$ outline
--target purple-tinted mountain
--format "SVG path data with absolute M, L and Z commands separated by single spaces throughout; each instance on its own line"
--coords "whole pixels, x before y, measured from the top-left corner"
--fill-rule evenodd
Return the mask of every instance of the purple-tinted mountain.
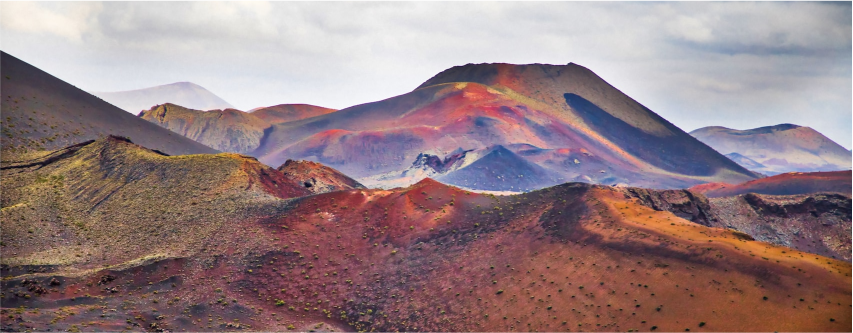
M 690 134 L 725 155 L 737 154 L 732 159 L 748 169 L 770 175 L 788 172 L 807 172 L 851 170 L 851 152 L 812 128 L 790 124 L 782 124 L 773 126 L 769 126 L 746 130 L 737 130 L 716 126 L 701 128 L 691 132 Z

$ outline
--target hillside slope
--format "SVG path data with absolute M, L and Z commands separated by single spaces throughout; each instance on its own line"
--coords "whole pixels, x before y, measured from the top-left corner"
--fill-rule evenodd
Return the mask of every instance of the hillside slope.
M 161 151 L 171 155 L 216 153 L 217 151 L 136 117 L 29 64 L 2 51 L 0 55 L 0 63 L 2 74 L 2 99 L 0 99 L 0 111 L 2 115 L 2 145 L 4 161 L 15 160 L 17 155 L 44 150 L 51 150 L 113 134 L 126 136 L 147 147 Z
M 125 138 L 110 136 L 102 139 L 81 143 L 32 160 L 2 165 L 2 213 L 4 249 L 14 248 L 14 256 L 4 254 L 4 265 L 12 259 L 54 265 L 60 264 L 91 268 L 114 264 L 141 256 L 173 251 L 192 245 L 186 234 L 205 235 L 215 226 L 228 221 L 223 216 L 235 214 L 240 205 L 308 195 L 309 191 L 251 157 L 231 153 L 170 156 L 135 145 Z M 159 241 L 175 245 L 168 249 L 153 246 Z M 86 256 L 76 256 L 79 252 L 71 249 L 86 249 Z
M 90 92 L 94 95 L 130 113 L 137 114 L 141 111 L 149 109 L 153 106 L 168 103 L 180 105 L 189 108 L 202 110 L 223 109 L 235 108 L 224 100 L 202 87 L 190 82 L 177 82 L 169 84 L 146 88 L 126 91 L 112 92 Z
M 781 124 L 777 125 L 745 130 L 738 130 L 715 126 L 701 128 L 691 132 L 690 134 L 723 154 L 730 154 L 735 153 L 759 164 L 748 163 L 743 165 L 752 170 L 771 175 L 788 172 L 806 172 L 851 170 L 851 155 L 849 151 L 820 133 L 810 128 L 791 124 Z

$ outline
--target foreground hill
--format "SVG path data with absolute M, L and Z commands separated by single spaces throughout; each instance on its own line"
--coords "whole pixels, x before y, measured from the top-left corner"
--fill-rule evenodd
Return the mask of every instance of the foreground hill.
M 753 179 L 755 175 L 690 136 L 608 84 L 586 68 L 573 64 L 562 66 L 545 65 L 471 64 L 449 69 L 435 76 L 410 93 L 377 102 L 360 105 L 312 118 L 274 125 L 253 155 L 269 165 L 277 165 L 289 158 L 308 159 L 324 163 L 360 179 L 390 172 L 401 172 L 410 167 L 420 153 L 445 156 L 456 150 L 474 150 L 500 145 L 507 147 L 526 144 L 544 150 L 585 151 L 599 162 L 622 172 L 620 176 L 602 177 L 596 174 L 602 169 L 581 168 L 558 161 L 547 167 L 559 175 L 559 180 L 590 179 L 595 182 L 618 183 L 656 187 L 684 187 L 710 181 L 740 182 Z
M 230 104 L 201 86 L 195 84 L 190 82 L 177 82 L 175 83 L 140 89 L 127 91 L 113 92 L 92 92 L 92 94 L 128 112 L 135 114 L 148 109 L 155 105 L 170 103 L 181 105 L 189 108 L 202 110 L 223 109 L 234 108 Z
M 851 154 L 848 150 L 811 128 L 788 124 L 777 125 L 745 130 L 737 130 L 716 126 L 700 128 L 689 133 L 693 136 L 723 154 L 735 154 L 733 160 L 751 170 L 770 175 L 788 172 L 805 172 L 851 170 Z
M 779 195 L 790 195 L 823 192 L 831 192 L 840 193 L 850 196 L 853 185 L 851 181 L 853 174 L 849 171 L 803 173 L 797 172 L 781 174 L 774 176 L 750 181 L 735 185 L 723 183 L 711 183 L 699 185 L 689 188 L 696 192 L 702 193 L 709 197 L 716 197 L 733 196 L 748 193 Z
M 850 263 L 751 240 L 746 234 L 691 223 L 667 211 L 656 211 L 618 189 L 575 182 L 520 195 L 500 197 L 472 193 L 427 179 L 409 187 L 390 190 L 357 189 L 297 197 L 305 188 L 285 180 L 253 159 L 233 154 L 166 157 L 115 137 L 56 152 L 46 159 L 3 167 L 2 226 L 2 330 L 106 330 L 231 331 L 235 330 L 492 331 L 630 331 L 848 331 L 851 324 Z
M 113 134 L 131 137 L 136 142 L 171 155 L 213 153 L 217 151 L 136 117 L 108 103 L 4 52 L 0 56 L 0 63 L 2 74 L 2 98 L 0 104 L 2 115 L 2 144 L 4 161 L 13 160 L 18 155 L 41 150 L 51 150 Z
M 215 224 L 225 222 L 216 216 L 233 214 L 241 204 L 304 196 L 311 192 L 251 157 L 231 153 L 170 156 L 135 145 L 125 138 L 111 136 L 74 145 L 33 160 L 3 165 L 2 208 L 4 249 L 15 248 L 17 260 L 53 265 L 59 264 L 92 267 L 133 259 L 137 255 L 151 255 L 179 250 L 175 248 L 141 247 L 127 248 L 123 245 L 163 242 L 178 246 L 185 234 L 201 232 L 206 235 Z
M 231 108 L 222 110 L 200 111 L 169 103 L 161 105 L 156 105 L 150 109 L 139 112 L 139 117 L 212 148 L 223 151 L 248 154 L 256 150 L 265 136 L 265 131 L 273 124 L 301 119 L 318 115 L 334 112 L 336 110 L 306 105 L 279 105 L 257 109 L 249 113 Z

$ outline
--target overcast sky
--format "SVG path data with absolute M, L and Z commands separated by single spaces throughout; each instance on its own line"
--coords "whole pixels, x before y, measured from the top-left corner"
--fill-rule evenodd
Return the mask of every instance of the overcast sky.
M 3 50 L 87 91 L 122 91 L 182 81 L 199 84 L 242 110 L 283 103 L 303 103 L 339 108 L 380 100 L 410 91 L 437 73 L 455 65 L 487 62 L 564 64 L 572 62 L 588 67 L 611 84 L 686 131 L 714 124 L 739 129 L 786 123 L 811 126 L 847 148 L 851 147 L 853 73 L 851 67 L 851 3 L 577 3 L 478 2 L 472 3 L 284 3 L 280 2 L 190 3 L 121 2 L 105 3 L 1 3 L 0 8 L 0 46 Z

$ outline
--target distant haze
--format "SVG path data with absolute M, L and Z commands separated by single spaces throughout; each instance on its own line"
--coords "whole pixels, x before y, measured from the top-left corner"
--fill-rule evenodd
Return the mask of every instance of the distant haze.
M 170 84 L 135 90 L 115 92 L 89 92 L 94 95 L 126 111 L 137 114 L 141 111 L 149 109 L 156 105 L 168 103 L 174 103 L 191 109 L 204 110 L 233 108 L 233 106 L 204 88 L 195 84 L 188 82 L 178 82 Z
M 811 127 L 848 149 L 851 145 L 851 90 L 851 3 L 785 2 L 608 2 L 604 3 L 570 2 L 519 3 L 511 2 L 398 3 L 212 2 L 59 2 L 1 2 L 0 9 L 0 38 L 3 50 L 87 91 L 125 91 L 185 81 L 203 86 L 242 110 L 285 103 L 303 103 L 338 109 L 404 94 L 443 70 L 459 64 L 488 62 L 565 64 L 571 61 L 591 69 L 611 84 L 686 131 L 708 126 L 744 129 L 787 123 Z

